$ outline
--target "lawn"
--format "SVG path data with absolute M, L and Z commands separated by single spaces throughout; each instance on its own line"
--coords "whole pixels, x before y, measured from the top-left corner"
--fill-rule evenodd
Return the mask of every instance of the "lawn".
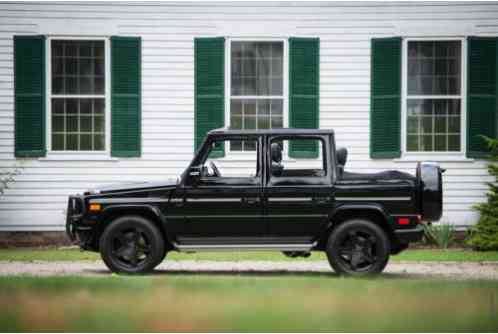
M 69 249 L 41 248 L 35 249 L 25 248 L 23 249 L 0 249 L 0 261 L 32 261 L 36 260 L 55 261 L 100 260 L 99 254 L 90 252 L 82 252 L 76 249 Z M 398 261 L 498 261 L 498 252 L 477 252 L 469 250 L 457 249 L 440 250 L 436 249 L 412 249 L 392 257 L 391 260 Z M 196 260 L 229 261 L 256 260 L 261 261 L 287 261 L 304 260 L 304 258 L 291 259 L 278 252 L 237 252 L 203 253 L 188 254 L 172 252 L 167 256 L 167 260 Z M 317 260 L 326 260 L 325 254 L 321 252 L 314 252 L 312 256 L 306 259 L 310 261 Z
M 415 280 L 392 276 L 381 279 L 353 279 L 339 278 L 332 274 L 266 275 L 245 274 L 241 275 L 168 274 L 159 276 L 133 277 L 114 276 L 100 277 L 57 277 L 41 278 L 19 277 L 0 277 L 0 303 L 5 306 L 0 313 L 0 331 L 191 331 L 360 331 L 473 332 L 498 331 L 498 281 Z

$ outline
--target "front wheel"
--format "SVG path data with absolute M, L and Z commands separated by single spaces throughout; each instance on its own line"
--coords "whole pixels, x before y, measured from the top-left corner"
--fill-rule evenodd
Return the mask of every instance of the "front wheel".
M 158 228 L 151 221 L 139 216 L 124 216 L 113 220 L 104 231 L 100 239 L 100 251 L 102 259 L 111 271 L 120 273 L 133 274 L 141 274 L 149 272 L 162 261 L 165 255 L 165 247 L 163 238 Z
M 335 272 L 341 275 L 363 276 L 381 273 L 387 264 L 390 252 L 390 242 L 385 232 L 376 224 L 370 221 L 361 219 L 354 219 L 345 222 L 336 227 L 332 232 L 328 240 L 326 251 L 329 262 Z

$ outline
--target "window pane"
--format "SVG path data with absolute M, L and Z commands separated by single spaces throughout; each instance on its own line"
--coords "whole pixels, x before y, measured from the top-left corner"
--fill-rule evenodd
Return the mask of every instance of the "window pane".
M 71 76 L 73 77 L 65 77 L 65 89 L 64 93 L 67 94 L 78 94 L 78 81 L 76 76 Z
M 258 103 L 258 116 L 269 116 L 270 114 L 270 100 L 259 100 Z
M 71 132 L 77 132 L 78 130 L 78 117 L 76 116 L 67 116 L 66 119 L 66 131 Z
M 447 136 L 443 135 L 437 135 L 435 136 L 434 149 L 436 151 L 447 151 Z
M 58 151 L 59 150 L 64 150 L 64 135 L 62 134 L 53 134 L 52 137 L 52 150 Z
M 230 129 L 258 129 L 283 128 L 283 101 L 280 99 L 231 99 Z M 243 143 L 240 145 L 232 145 L 230 149 L 233 151 L 238 150 L 253 150 L 252 146 L 248 146 Z
M 244 123 L 243 128 L 246 129 L 251 130 L 256 129 L 256 117 L 254 116 L 246 116 L 244 119 Z
M 52 150 L 105 150 L 105 127 L 104 98 L 92 99 L 86 98 L 78 99 L 52 98 Z M 96 113 L 97 109 L 101 113 Z
M 101 133 L 105 132 L 105 124 L 104 117 L 102 116 L 94 116 L 94 129 L 92 129 L 96 132 L 100 132 Z
M 74 150 L 72 151 L 78 150 L 78 138 L 77 134 L 70 134 L 66 135 L 66 150 Z
M 449 135 L 448 138 L 448 151 L 459 151 L 460 149 L 460 136 L 458 135 Z
M 260 96 L 279 95 L 283 95 L 283 42 L 232 42 L 231 47 L 231 95 L 244 96 L 256 95 Z
M 460 95 L 461 71 L 460 67 L 461 61 L 461 45 L 460 41 L 408 41 L 408 95 Z
M 452 99 L 409 99 L 407 102 L 407 151 L 460 151 L 460 142 L 459 144 L 461 117 L 460 112 L 460 100 Z
M 258 120 L 258 126 L 257 124 L 258 129 L 269 129 L 270 127 L 270 117 L 259 117 Z
M 53 116 L 52 119 L 52 131 L 55 132 L 63 132 L 64 130 L 64 116 Z
M 83 114 L 92 114 L 92 106 L 93 100 L 91 99 L 81 99 L 80 102 L 80 113 Z
M 407 150 L 410 151 L 419 151 L 419 147 L 418 146 L 419 140 L 418 135 L 408 135 L 407 140 Z
M 92 149 L 92 135 L 90 134 L 82 134 L 80 137 L 80 150 L 87 151 L 93 150 Z
M 242 101 L 240 100 L 232 100 L 231 103 L 231 114 L 234 115 L 242 115 Z
M 233 151 L 241 151 L 242 149 L 242 141 L 230 141 L 230 149 Z
M 104 94 L 105 72 L 104 45 L 104 41 L 87 41 L 55 40 L 51 42 L 52 58 L 52 94 L 76 94 L 80 95 L 91 94 Z
M 82 116 L 80 119 L 80 131 L 83 132 L 92 132 L 92 117 L 90 116 Z
M 94 136 L 94 150 L 98 151 L 99 150 L 104 150 L 105 148 L 105 136 L 102 134 L 97 134 L 95 135 Z

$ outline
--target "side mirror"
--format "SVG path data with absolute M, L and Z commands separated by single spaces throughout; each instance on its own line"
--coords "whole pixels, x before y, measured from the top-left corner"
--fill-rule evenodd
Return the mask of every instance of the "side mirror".
M 194 185 L 198 183 L 202 175 L 202 166 L 191 166 L 189 170 L 187 175 L 188 175 L 189 184 Z

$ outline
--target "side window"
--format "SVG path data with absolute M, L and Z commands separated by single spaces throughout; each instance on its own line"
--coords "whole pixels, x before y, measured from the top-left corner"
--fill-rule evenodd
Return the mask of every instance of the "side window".
M 313 138 L 286 139 L 276 138 L 271 140 L 270 146 L 271 176 L 276 178 L 285 177 L 321 177 L 326 176 L 326 164 L 322 140 Z M 283 152 L 283 147 L 289 147 L 290 143 L 292 143 L 293 147 L 309 147 L 315 145 L 317 145 L 319 149 L 319 154 L 317 159 L 285 159 Z
M 224 159 L 218 159 L 220 154 L 217 154 L 222 147 L 228 147 L 228 145 L 239 145 L 243 140 L 221 140 L 213 142 L 210 147 L 210 150 L 202 166 L 202 175 L 205 177 L 222 177 L 245 178 L 253 178 L 260 175 L 260 168 L 258 162 L 258 154 L 260 150 L 257 139 L 244 139 L 243 142 L 247 145 L 254 147 L 254 150 L 244 156 L 242 160 L 232 161 Z

